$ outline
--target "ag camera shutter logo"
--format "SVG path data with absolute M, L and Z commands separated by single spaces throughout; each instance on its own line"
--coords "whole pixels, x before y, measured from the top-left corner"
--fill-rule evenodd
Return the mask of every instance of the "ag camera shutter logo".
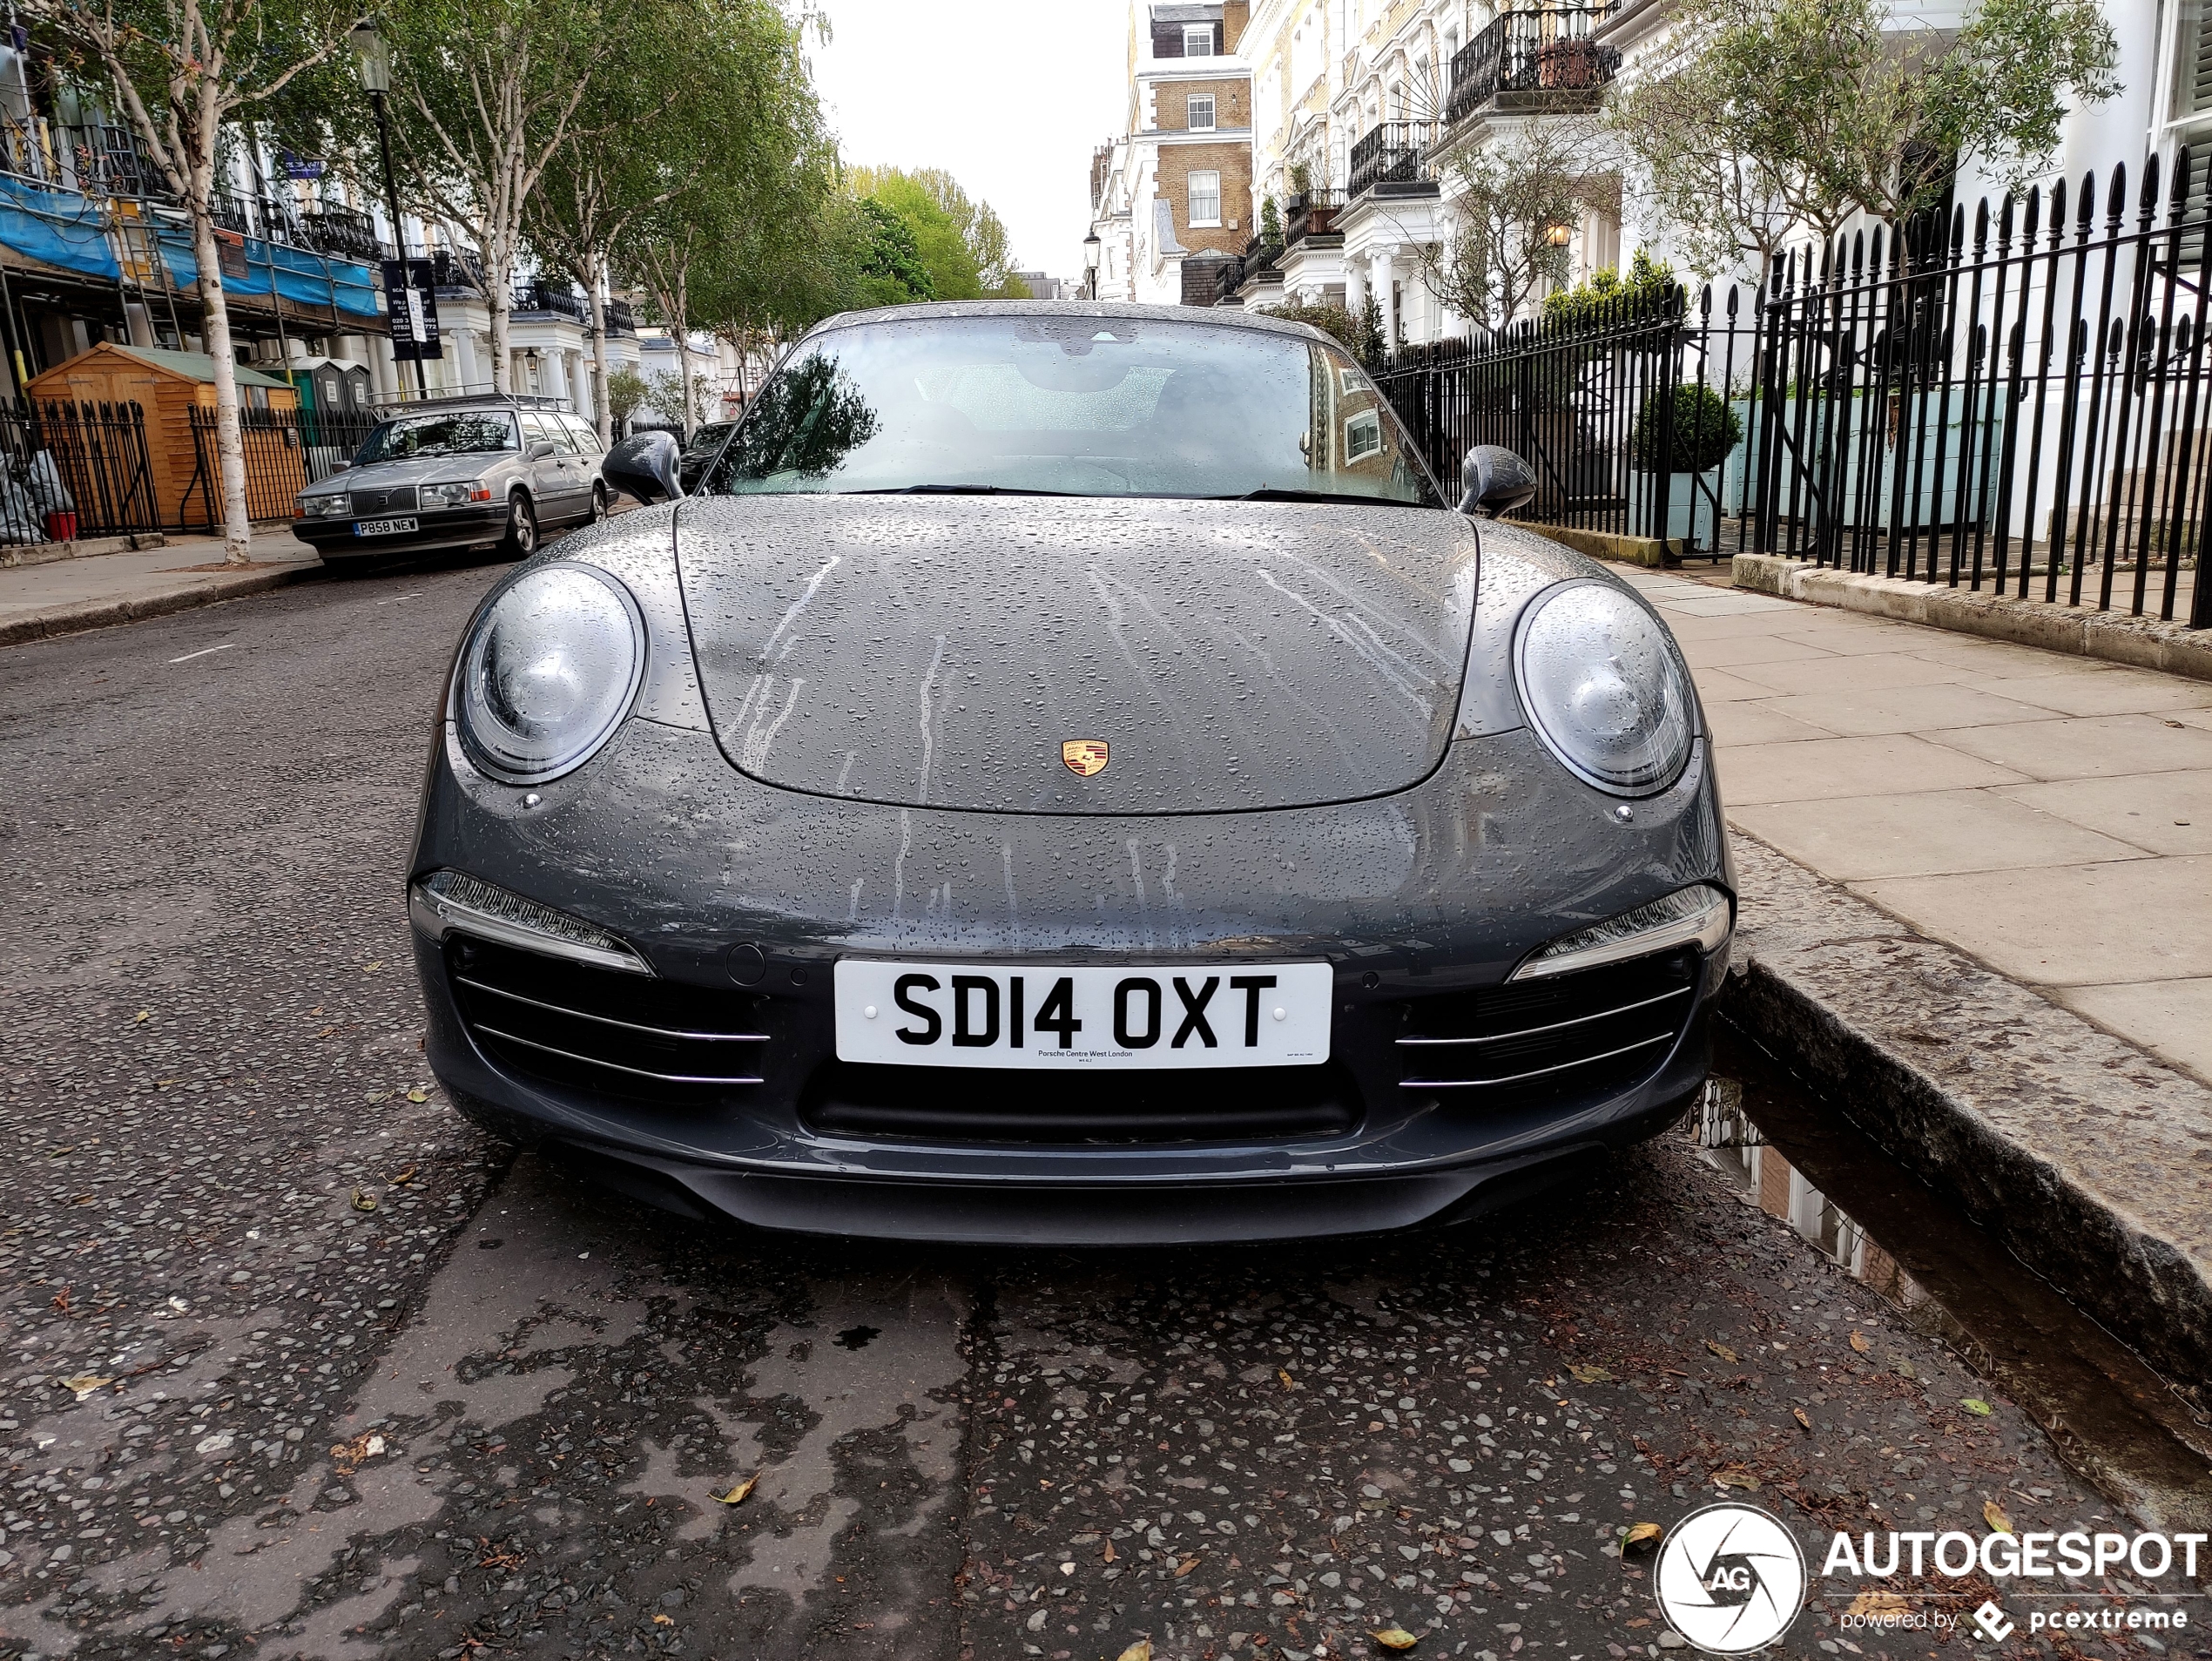
M 1663 1540 L 1654 1570 L 1656 1596 L 1662 1611 L 1676 1631 L 1694 1647 L 1714 1655 L 1742 1655 L 1770 1644 L 1786 1631 L 1802 1609 L 1809 1576 L 1798 1543 L 1779 1519 L 1758 1507 L 1720 1502 L 1695 1511 L 1675 1525 Z

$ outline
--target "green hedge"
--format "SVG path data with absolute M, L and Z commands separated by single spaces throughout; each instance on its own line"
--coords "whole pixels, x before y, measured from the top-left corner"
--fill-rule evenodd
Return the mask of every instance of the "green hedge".
M 1660 388 L 1649 395 L 1631 431 L 1630 453 L 1634 465 L 1642 472 L 1702 473 L 1719 465 L 1743 438 L 1741 421 L 1724 399 L 1710 387 L 1679 386 L 1670 391 Z M 1671 441 L 1662 458 L 1662 419 L 1669 396 L 1673 399 Z

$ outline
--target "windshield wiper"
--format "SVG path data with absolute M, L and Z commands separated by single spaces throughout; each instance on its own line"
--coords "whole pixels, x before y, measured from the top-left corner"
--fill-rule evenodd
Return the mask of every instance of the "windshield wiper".
M 1204 498 L 1224 501 L 1340 502 L 1374 499 L 1346 493 L 1278 487 L 1263 487 L 1245 493 Z
M 992 484 L 918 483 L 901 487 L 883 487 L 866 490 L 840 491 L 836 494 L 882 494 L 1071 496 L 1082 493 L 1028 487 L 1013 487 Z

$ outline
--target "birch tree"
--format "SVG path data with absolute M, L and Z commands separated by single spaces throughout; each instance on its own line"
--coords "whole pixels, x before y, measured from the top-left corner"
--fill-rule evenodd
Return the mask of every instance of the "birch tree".
M 19 10 L 49 36 L 64 64 L 111 85 L 116 103 L 169 192 L 187 215 L 202 308 L 202 339 L 212 364 L 217 458 L 226 564 L 249 563 L 251 534 L 235 359 L 213 218 L 214 201 L 223 190 L 222 140 L 226 127 L 271 110 L 318 71 L 342 63 L 360 0 L 19 0 Z
M 475 240 L 482 263 L 495 391 L 511 391 L 510 317 L 530 206 L 549 166 L 579 134 L 609 125 L 596 106 L 606 91 L 609 33 L 625 25 L 627 13 L 602 9 L 594 0 L 419 0 L 388 33 L 393 45 L 395 133 L 408 164 L 415 192 Z M 595 106 L 590 121 L 578 119 L 589 99 Z

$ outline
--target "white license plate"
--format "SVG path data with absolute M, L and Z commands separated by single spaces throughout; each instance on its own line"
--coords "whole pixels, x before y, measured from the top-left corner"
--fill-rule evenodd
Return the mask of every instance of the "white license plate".
M 846 1062 L 948 1067 L 1109 1070 L 1158 1070 L 1318 1064 L 1330 1057 L 1332 971 L 1327 963 L 1251 963 L 1160 969 L 905 963 L 842 960 L 834 968 L 837 1056 Z
M 418 529 L 418 521 L 414 517 L 389 517 L 358 522 L 354 529 L 357 537 L 411 532 Z

